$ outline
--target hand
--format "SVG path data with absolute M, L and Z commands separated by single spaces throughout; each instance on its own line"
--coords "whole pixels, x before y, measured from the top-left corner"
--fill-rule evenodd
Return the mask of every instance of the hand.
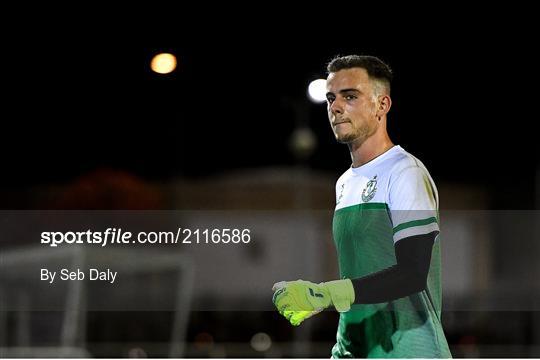
M 272 288 L 275 292 L 273 296 L 273 302 L 278 310 L 292 325 L 297 326 L 301 324 L 304 320 L 320 312 L 333 304 L 337 310 L 341 312 L 349 311 L 351 305 L 354 301 L 354 290 L 352 282 L 348 279 L 317 284 L 307 281 L 300 280 L 287 282 L 284 281 L 276 283 Z

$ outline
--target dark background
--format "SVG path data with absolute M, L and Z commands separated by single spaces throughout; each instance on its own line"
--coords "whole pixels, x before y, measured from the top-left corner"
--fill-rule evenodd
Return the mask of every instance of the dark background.
M 394 18 L 378 23 L 377 18 L 345 16 L 340 17 L 331 12 L 297 17 L 283 13 L 277 18 L 244 17 L 196 17 L 197 21 L 186 23 L 190 13 L 150 15 L 135 18 L 110 16 L 89 20 L 74 15 L 61 21 L 29 20 L 25 26 L 11 27 L 12 35 L 4 47 L 8 65 L 4 69 L 5 83 L 2 150 L 4 154 L 2 184 L 5 189 L 19 190 L 29 186 L 69 181 L 98 167 L 125 170 L 150 181 L 182 177 L 207 177 L 235 169 L 295 164 L 296 159 L 287 145 L 296 122 L 291 102 L 305 102 L 305 116 L 319 143 L 306 162 L 310 167 L 339 174 L 350 164 L 347 148 L 335 142 L 327 122 L 324 105 L 309 103 L 305 93 L 310 80 L 325 76 L 325 65 L 335 54 L 373 54 L 388 62 L 394 71 L 393 106 L 389 115 L 389 131 L 393 140 L 424 161 L 436 181 L 479 184 L 491 192 L 491 208 L 534 208 L 535 176 L 538 165 L 535 125 L 535 55 L 532 50 L 532 26 L 526 21 L 512 24 L 487 16 L 482 24 L 471 14 L 410 18 Z M 178 55 L 178 69 L 170 75 L 155 74 L 148 68 L 151 57 L 162 50 Z M 19 208 L 33 205 L 11 198 L 3 208 Z

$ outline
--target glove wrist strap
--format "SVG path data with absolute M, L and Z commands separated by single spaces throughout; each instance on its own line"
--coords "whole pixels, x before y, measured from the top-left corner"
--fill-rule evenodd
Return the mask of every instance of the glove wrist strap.
M 342 280 L 337 280 L 324 283 L 328 290 L 330 294 L 333 304 L 337 311 L 341 312 L 345 312 L 350 310 L 351 304 L 354 303 L 355 297 L 354 288 L 352 283 L 350 279 L 346 279 Z

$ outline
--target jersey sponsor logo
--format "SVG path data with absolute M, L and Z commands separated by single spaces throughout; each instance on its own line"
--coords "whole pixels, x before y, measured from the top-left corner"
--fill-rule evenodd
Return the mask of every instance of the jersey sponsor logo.
M 363 190 L 362 195 L 362 201 L 364 202 L 368 202 L 374 198 L 377 188 L 377 175 L 376 175 L 366 184 L 366 188 Z

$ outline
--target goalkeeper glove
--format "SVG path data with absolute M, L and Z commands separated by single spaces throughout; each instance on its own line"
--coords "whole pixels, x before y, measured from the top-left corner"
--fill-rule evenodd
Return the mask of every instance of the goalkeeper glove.
M 284 281 L 274 284 L 272 290 L 275 291 L 273 298 L 273 302 L 280 314 L 284 316 L 292 325 L 297 326 L 301 324 L 304 320 L 320 312 L 326 308 L 332 305 L 340 312 L 345 312 L 349 310 L 355 298 L 354 288 L 350 279 L 343 279 L 317 284 L 307 281 L 300 280 L 288 282 Z

